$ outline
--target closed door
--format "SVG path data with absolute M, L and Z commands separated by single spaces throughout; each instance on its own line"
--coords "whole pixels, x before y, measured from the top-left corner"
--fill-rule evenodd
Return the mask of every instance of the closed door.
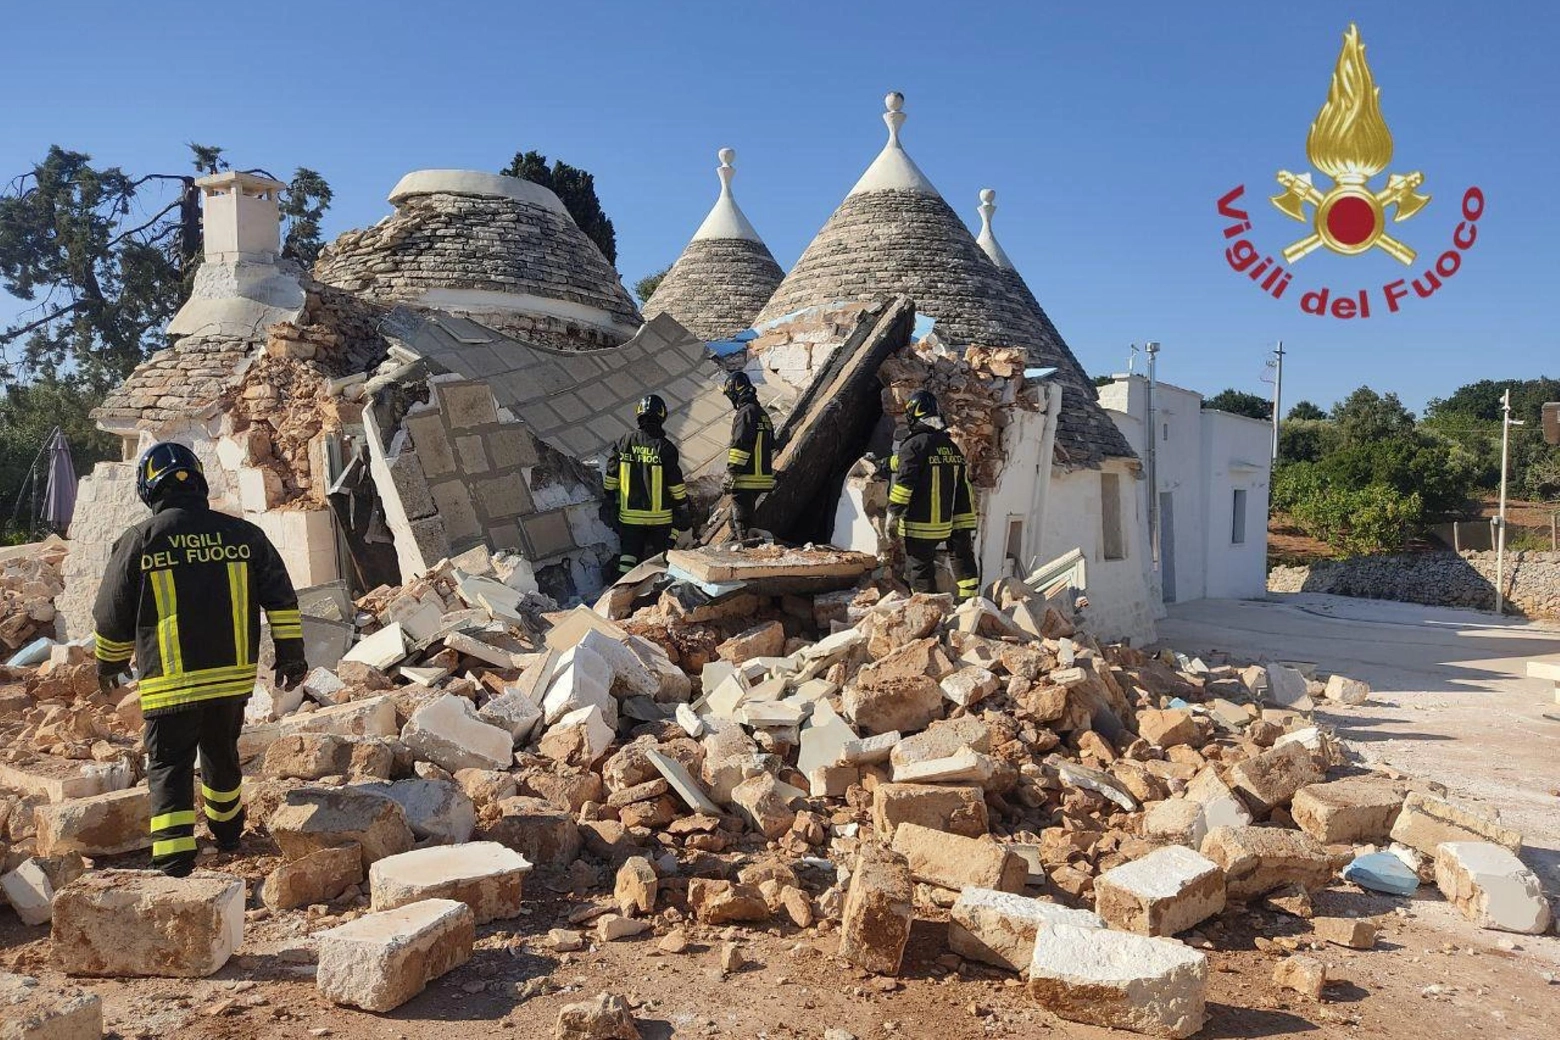
M 1162 581 L 1162 598 L 1165 603 L 1176 602 L 1174 554 L 1174 544 L 1173 497 L 1171 492 L 1161 492 L 1159 498 L 1160 553 Z

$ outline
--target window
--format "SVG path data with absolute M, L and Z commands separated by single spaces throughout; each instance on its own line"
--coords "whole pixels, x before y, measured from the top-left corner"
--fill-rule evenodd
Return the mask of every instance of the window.
M 1112 473 L 1101 473 L 1102 530 L 1101 539 L 1101 555 L 1104 560 L 1120 560 L 1126 558 L 1126 548 L 1123 532 L 1120 475 Z
M 1237 545 L 1245 544 L 1246 537 L 1247 489 L 1234 489 L 1233 494 L 1233 511 L 1231 533 L 1231 543 Z

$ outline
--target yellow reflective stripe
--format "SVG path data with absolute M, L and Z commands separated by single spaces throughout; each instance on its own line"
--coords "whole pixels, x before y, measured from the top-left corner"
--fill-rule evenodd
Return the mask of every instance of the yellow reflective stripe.
M 687 497 L 686 485 L 681 483 L 672 486 L 670 490 L 670 496 L 675 501 L 684 501 Z
M 660 465 L 655 465 L 650 468 L 650 506 L 652 511 L 662 511 L 664 502 L 664 471 Z
M 128 651 L 132 649 L 134 645 L 133 641 L 118 641 L 112 640 L 101 634 L 94 632 L 94 638 L 96 646 L 103 649 L 123 650 Z
M 230 604 L 233 627 L 233 640 L 235 659 L 238 663 L 245 663 L 249 660 L 248 647 L 249 634 L 248 613 L 248 567 L 247 562 L 240 561 L 227 563 Z
M 619 519 L 621 523 L 637 526 L 660 526 L 669 525 L 672 520 L 671 510 L 633 510 L 625 509 L 620 511 Z
M 753 454 L 754 465 L 753 470 L 754 475 L 762 472 L 762 466 L 764 455 L 763 450 L 765 433 L 761 427 L 756 436 Z
M 732 448 L 728 450 L 728 462 L 733 464 L 740 465 L 747 463 L 753 457 L 752 453 Z
M 757 475 L 745 473 L 734 478 L 733 484 L 737 489 L 767 490 L 775 487 L 775 478 L 771 475 Z
M 141 696 L 140 703 L 143 712 L 147 712 L 201 702 L 207 700 L 228 697 L 245 696 L 253 692 L 253 680 L 240 682 L 205 687 L 195 690 L 177 690 L 159 694 Z
M 896 451 L 890 456 L 889 464 L 890 472 L 897 472 L 899 465 L 899 457 Z
M 297 608 L 281 608 L 266 611 L 272 624 L 297 623 L 301 622 L 301 611 Z
M 257 667 L 253 662 L 241 665 L 225 666 L 172 675 L 161 675 L 143 678 L 140 683 L 140 689 L 143 694 L 147 692 L 159 692 L 170 689 L 188 687 L 226 679 L 253 679 L 257 671 Z
M 205 814 L 211 822 L 225 822 L 233 819 L 244 809 L 241 802 L 226 810 L 214 810 L 209 805 L 205 807 Z
M 182 672 L 182 662 L 176 589 L 173 572 L 166 569 L 152 572 L 151 579 L 159 619 L 157 629 L 161 670 L 166 676 Z
M 619 479 L 615 476 L 603 476 L 603 484 L 604 490 L 609 492 L 614 491 L 619 487 Z
M 196 852 L 198 847 L 195 837 L 191 836 L 157 841 L 153 841 L 152 852 L 154 858 L 162 857 L 184 852 Z
M 903 531 L 907 536 L 929 540 L 940 540 L 946 538 L 953 529 L 951 523 L 943 523 L 937 524 L 912 522 L 906 519 L 903 526 Z
M 619 502 L 620 510 L 627 509 L 631 484 L 631 472 L 630 463 L 624 458 L 619 464 Z
M 230 801 L 240 796 L 242 790 L 241 786 L 230 791 L 223 792 L 214 790 L 202 783 L 201 788 L 202 797 L 207 800 L 221 802 Z
M 978 518 L 973 514 L 962 514 L 959 516 L 955 517 L 951 523 L 951 529 L 956 530 L 975 530 L 978 526 Z
M 150 831 L 154 833 L 161 830 L 184 826 L 193 826 L 196 821 L 196 814 L 192 809 L 167 813 L 152 817 L 150 821 Z
M 907 505 L 911 502 L 913 495 L 912 489 L 904 485 L 896 484 L 891 489 L 889 499 L 892 504 Z
M 932 479 L 931 490 L 930 517 L 929 522 L 933 525 L 939 525 L 943 522 L 942 517 L 942 507 L 940 486 L 941 482 L 940 466 L 932 465 L 931 470 Z

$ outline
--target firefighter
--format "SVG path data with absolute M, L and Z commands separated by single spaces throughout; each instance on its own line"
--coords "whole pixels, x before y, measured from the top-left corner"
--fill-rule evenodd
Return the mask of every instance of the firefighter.
M 691 529 L 689 502 L 677 450 L 662 430 L 668 412 L 664 400 L 654 393 L 642 397 L 636 406 L 637 431 L 626 434 L 611 448 L 603 475 L 602 519 L 617 530 L 620 542 L 619 575 L 627 574 L 642 560 L 663 552 L 675 539 L 677 533 Z
M 295 689 L 307 671 L 297 597 L 278 552 L 257 525 L 210 509 L 202 464 L 188 447 L 167 442 L 152 445 L 137 462 L 137 492 L 154 515 L 127 530 L 115 544 L 94 605 L 95 645 L 100 687 L 107 693 L 122 684 L 133 656 L 140 672 L 139 687 L 150 788 L 153 866 L 174 877 L 188 876 L 196 861 L 194 773 L 199 754 L 202 804 L 210 833 L 222 851 L 237 850 L 244 826 L 238 741 L 245 705 L 255 686 L 262 608 L 268 617 L 275 649 L 275 681 L 282 690 Z
M 741 544 L 748 538 L 758 497 L 776 486 L 773 465 L 774 427 L 767 410 L 759 403 L 754 385 L 745 373 L 736 370 L 726 377 L 722 390 L 735 409 L 723 489 L 731 498 L 733 540 Z
M 966 460 L 945 429 L 934 394 L 921 389 L 912 394 L 905 405 L 908 434 L 889 461 L 892 478 L 887 515 L 890 537 L 903 539 L 907 581 L 915 592 L 935 592 L 935 554 L 939 544 L 947 544 L 959 602 L 976 597 L 979 583 L 972 538 L 978 523 Z

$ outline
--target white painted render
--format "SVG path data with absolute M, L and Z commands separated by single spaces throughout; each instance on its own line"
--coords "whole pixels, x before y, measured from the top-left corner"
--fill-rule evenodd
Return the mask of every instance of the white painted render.
M 564 300 L 523 293 L 511 293 L 480 289 L 435 288 L 426 290 L 412 302 L 417 305 L 458 314 L 517 313 L 549 317 L 578 322 L 627 336 L 638 331 L 639 326 L 619 321 L 602 309 L 568 300 Z
M 723 147 L 718 154 L 721 164 L 716 170 L 721 183 L 720 192 L 716 202 L 693 236 L 693 240 L 708 239 L 739 239 L 762 244 L 762 239 L 736 202 L 731 189 L 731 182 L 735 172 L 732 162 L 735 158 L 735 150 Z
M 441 194 L 512 199 L 536 205 L 567 216 L 567 210 L 559 198 L 549 189 L 524 179 L 481 171 L 449 169 L 429 169 L 408 173 L 397 182 L 387 199 L 394 205 L 416 195 Z
M 899 139 L 899 131 L 907 117 L 903 110 L 904 96 L 896 92 L 886 96 L 885 103 L 887 110 L 882 117 L 889 128 L 889 138 L 884 148 L 848 193 L 854 195 L 876 191 L 903 190 L 932 195 L 939 194 L 934 186 L 904 149 Z

